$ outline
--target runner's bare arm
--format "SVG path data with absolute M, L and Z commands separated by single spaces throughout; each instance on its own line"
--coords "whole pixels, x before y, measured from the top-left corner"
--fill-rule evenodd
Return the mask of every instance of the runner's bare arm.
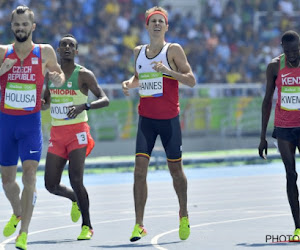
M 6 58 L 4 61 L 4 58 L 7 47 L 6 45 L 0 45 L 0 76 L 1 76 L 11 69 L 13 66 L 17 61 L 17 59 L 12 59 Z
M 272 106 L 272 101 L 276 85 L 275 82 L 278 72 L 278 61 L 273 60 L 268 66 L 267 68 L 266 75 L 267 81 L 266 90 L 262 105 L 261 114 L 262 112 L 261 131 L 260 140 L 260 144 L 258 149 L 260 157 L 265 159 L 267 154 L 268 144 L 266 138 L 266 136 L 267 128 L 271 112 Z
M 90 109 L 97 109 L 105 107 L 109 105 L 109 100 L 108 98 L 100 86 L 99 86 L 95 76 L 92 71 L 89 70 L 83 67 L 80 71 L 79 75 L 78 82 L 80 89 L 80 90 L 83 94 L 88 95 L 88 90 L 90 90 L 97 98 L 97 100 L 91 102 L 90 105 Z M 69 118 L 73 119 L 77 117 L 77 115 L 86 110 L 86 105 L 87 104 L 83 103 L 82 104 L 70 106 L 67 115 Z
M 48 72 L 45 77 L 44 82 L 45 86 L 46 86 L 43 94 L 42 103 L 41 109 L 43 110 L 47 110 L 50 106 L 51 97 L 49 88 L 48 83 L 49 79 Z
M 49 73 L 49 78 L 53 83 L 56 87 L 60 87 L 64 84 L 65 80 L 65 76 L 59 65 L 57 61 L 57 58 L 54 50 L 52 46 L 48 44 L 43 44 L 42 47 L 43 70 L 43 72 L 44 76 L 48 71 Z
M 88 91 L 89 89 L 97 98 L 97 100 L 91 102 L 91 109 L 97 109 L 105 107 L 109 105 L 109 100 L 108 98 L 98 83 L 96 78 L 93 72 L 85 68 L 80 71 L 80 77 L 79 75 L 80 81 L 82 86 L 86 86 Z
M 193 73 L 190 65 L 185 54 L 185 53 L 180 45 L 176 43 L 174 43 L 170 45 L 168 59 L 176 65 L 177 71 L 175 70 L 169 70 L 168 74 L 175 78 L 177 80 L 181 83 L 191 87 L 195 86 L 196 82 L 195 77 Z
M 138 75 L 136 71 L 137 70 L 135 70 L 135 74 L 128 80 L 123 81 L 122 83 L 122 87 L 123 93 L 127 96 L 129 96 L 129 89 L 131 88 L 135 88 L 139 87 L 139 82 Z M 136 60 L 139 53 L 142 47 L 141 45 L 136 47 L 135 46 L 134 53 L 134 61 L 136 64 Z M 136 69 L 135 65 L 134 68 L 134 69 Z

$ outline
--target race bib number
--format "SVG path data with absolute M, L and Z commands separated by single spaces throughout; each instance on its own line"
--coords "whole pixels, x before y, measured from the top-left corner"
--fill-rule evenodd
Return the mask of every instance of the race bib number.
M 8 109 L 19 110 L 32 111 L 36 106 L 36 101 L 37 95 L 36 84 L 14 83 L 8 82 L 6 86 L 5 92 L 4 103 L 4 108 Z
M 51 116 L 55 119 L 61 120 L 65 120 L 69 119 L 67 115 L 68 111 L 69 113 L 69 109 L 68 107 L 73 105 L 73 98 L 71 97 L 52 97 L 51 99 L 51 103 L 50 112 Z
M 163 78 L 162 73 L 158 72 L 151 72 L 147 73 L 140 73 L 139 76 L 139 91 L 140 97 L 144 98 L 145 97 L 159 97 L 163 95 Z
M 281 109 L 294 111 L 296 110 L 300 110 L 300 87 L 296 86 L 283 86 L 281 90 Z
M 87 134 L 86 132 L 82 132 L 77 134 L 76 134 L 78 142 L 79 145 L 88 144 Z

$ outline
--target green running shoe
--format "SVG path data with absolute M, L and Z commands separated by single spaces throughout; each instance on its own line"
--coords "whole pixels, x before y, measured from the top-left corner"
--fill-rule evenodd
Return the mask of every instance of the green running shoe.
M 3 235 L 6 237 L 8 237 L 13 234 L 16 230 L 17 226 L 21 219 L 21 216 L 17 216 L 13 214 L 10 219 L 8 223 L 5 226 L 3 230 Z
M 292 242 L 300 242 L 300 228 L 297 228 L 294 232 L 294 234 L 292 237 L 291 236 L 289 241 Z
M 185 240 L 189 237 L 190 233 L 190 227 L 188 217 L 181 217 L 180 220 L 179 233 L 179 237 L 181 240 Z
M 16 240 L 15 246 L 17 249 L 26 250 L 27 248 L 27 233 L 23 232 L 19 235 L 18 236 Z
M 145 227 L 143 227 L 138 224 L 137 223 L 134 227 L 134 229 L 132 233 L 132 235 L 130 239 L 131 243 L 132 242 L 136 241 L 147 235 L 147 231 L 146 231 Z
M 81 215 L 81 214 L 80 210 L 76 201 L 74 202 L 72 202 L 71 214 L 71 218 L 73 222 L 77 222 L 79 219 Z
M 82 230 L 80 234 L 77 239 L 78 240 L 90 240 L 92 238 L 93 234 L 93 229 L 92 229 L 85 225 L 83 225 L 82 228 Z

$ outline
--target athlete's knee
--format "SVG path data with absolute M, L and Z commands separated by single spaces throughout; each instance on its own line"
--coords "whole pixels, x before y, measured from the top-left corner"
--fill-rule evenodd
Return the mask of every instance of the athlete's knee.
M 24 186 L 24 188 L 27 188 L 34 189 L 36 184 L 36 172 L 34 171 L 26 170 L 28 171 L 24 171 L 23 174 L 22 178 L 22 182 Z
M 2 186 L 5 192 L 8 192 L 12 189 L 17 185 L 18 185 L 16 181 L 11 179 L 2 179 Z
M 136 166 L 134 172 L 134 180 L 137 181 L 146 181 L 147 173 L 147 167 Z
M 84 187 L 83 182 L 83 177 L 81 176 L 76 176 L 72 175 L 74 176 L 70 176 L 70 183 L 73 189 L 82 188 Z
M 183 178 L 185 176 L 184 173 L 181 162 L 168 162 L 168 166 L 170 171 L 170 173 L 173 178 Z
M 296 171 L 290 171 L 286 173 L 286 178 L 288 182 L 297 182 L 298 175 Z
M 53 184 L 50 182 L 46 180 L 45 181 L 45 187 L 49 192 L 53 194 L 57 194 L 58 186 L 59 185 Z

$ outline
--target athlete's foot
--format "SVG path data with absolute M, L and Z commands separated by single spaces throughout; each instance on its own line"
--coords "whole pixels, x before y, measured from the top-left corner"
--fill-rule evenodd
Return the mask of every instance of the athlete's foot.
M 15 247 L 18 249 L 25 250 L 27 249 L 27 233 L 23 232 L 21 234 L 20 233 L 16 239 Z
M 181 217 L 180 220 L 179 232 L 179 236 L 181 240 L 185 240 L 189 237 L 190 233 L 190 226 L 188 217 Z
M 290 240 L 288 241 L 293 242 L 300 242 L 300 228 L 298 228 L 294 231 L 294 235 L 290 237 Z
M 71 215 L 71 219 L 73 222 L 77 222 L 79 219 L 81 215 L 81 214 L 80 210 L 76 201 L 74 202 L 72 202 Z
M 130 241 L 133 242 L 138 240 L 147 235 L 147 231 L 146 231 L 145 227 L 141 226 L 138 224 L 137 223 L 134 227 L 134 229 L 132 233 L 132 236 L 130 237 Z
M 94 232 L 92 231 L 94 230 L 89 227 L 85 225 L 83 225 L 82 228 L 82 230 L 80 234 L 77 239 L 78 240 L 90 240 L 92 237 Z
M 8 222 L 5 226 L 3 230 L 3 235 L 6 237 L 8 237 L 13 234 L 16 230 L 17 226 L 21 219 L 21 216 L 17 216 L 13 214 Z

